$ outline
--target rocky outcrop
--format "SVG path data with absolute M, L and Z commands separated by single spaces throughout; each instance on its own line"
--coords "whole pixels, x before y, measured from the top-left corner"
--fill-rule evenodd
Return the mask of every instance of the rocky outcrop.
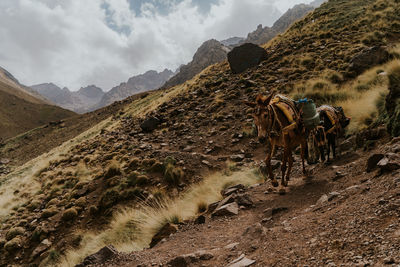
M 389 54 L 387 50 L 385 48 L 376 46 L 375 47 L 371 47 L 366 49 L 362 51 L 351 59 L 348 74 L 349 77 L 355 77 L 355 76 L 360 74 L 364 71 L 374 66 L 385 63 L 389 60 Z
M 267 52 L 262 48 L 257 45 L 251 43 L 247 43 L 235 48 L 230 52 L 228 54 L 228 61 L 232 72 L 236 74 L 241 73 L 248 69 L 259 65 L 262 61 L 267 59 Z
M 163 87 L 166 88 L 181 84 L 191 79 L 207 67 L 216 63 L 226 60 L 226 55 L 229 49 L 216 40 L 214 38 L 203 43 L 198 49 L 194 55 L 192 61 L 186 65 L 181 66 L 179 72 L 169 80 L 165 83 Z
M 267 27 L 269 26 L 264 27 L 260 24 L 255 31 L 248 34 L 247 38 L 240 43 L 252 43 L 260 45 L 268 42 L 278 34 L 284 32 L 292 24 L 296 21 L 300 19 L 313 10 L 315 7 L 311 5 L 299 4 L 290 9 L 285 13 L 274 23 L 272 27 Z M 315 4 L 318 5 L 318 3 Z
M 91 255 L 85 258 L 83 262 L 80 264 L 76 265 L 76 267 L 82 267 L 91 265 L 95 265 L 102 264 L 113 257 L 117 255 L 118 252 L 116 250 L 112 245 L 107 245 L 109 246 L 104 247 L 94 254 Z

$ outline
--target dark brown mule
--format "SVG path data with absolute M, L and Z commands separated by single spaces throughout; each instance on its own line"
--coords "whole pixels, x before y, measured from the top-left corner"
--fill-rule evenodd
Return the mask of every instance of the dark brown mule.
M 286 187 L 290 178 L 290 174 L 293 164 L 293 157 L 292 152 L 296 147 L 301 146 L 301 155 L 303 171 L 304 175 L 306 175 L 305 165 L 304 163 L 306 147 L 306 134 L 301 122 L 299 113 L 293 101 L 283 96 L 277 95 L 273 98 L 275 94 L 273 93 L 268 96 L 258 95 L 255 102 L 244 102 L 249 106 L 254 108 L 254 112 L 253 116 L 258 130 L 258 140 L 263 143 L 268 137 L 271 147 L 265 160 L 268 173 L 274 187 L 278 187 L 278 183 L 272 172 L 271 159 L 276 151 L 276 147 L 282 147 L 284 151 L 283 152 L 281 169 L 282 173 L 281 186 Z M 284 187 L 280 189 L 284 192 Z

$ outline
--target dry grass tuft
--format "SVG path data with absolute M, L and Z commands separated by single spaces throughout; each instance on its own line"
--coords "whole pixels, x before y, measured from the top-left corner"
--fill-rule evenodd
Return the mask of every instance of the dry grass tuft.
M 216 174 L 206 178 L 198 184 L 194 185 L 189 189 L 180 197 L 176 199 L 172 199 L 167 197 L 160 198 L 156 198 L 152 205 L 144 205 L 139 209 L 134 209 L 130 208 L 123 210 L 116 214 L 108 229 L 100 233 L 85 233 L 80 248 L 76 250 L 72 250 L 67 252 L 60 265 L 63 266 L 73 266 L 82 261 L 85 256 L 95 252 L 105 245 L 112 244 L 121 251 L 130 251 L 143 249 L 148 246 L 154 234 L 167 222 L 177 223 L 187 219 L 192 218 L 199 212 L 204 211 L 209 204 L 218 200 L 221 198 L 220 192 L 226 184 L 236 184 L 241 183 L 246 185 L 250 185 L 259 182 L 261 178 L 254 170 L 246 170 L 248 171 L 236 172 L 229 176 Z

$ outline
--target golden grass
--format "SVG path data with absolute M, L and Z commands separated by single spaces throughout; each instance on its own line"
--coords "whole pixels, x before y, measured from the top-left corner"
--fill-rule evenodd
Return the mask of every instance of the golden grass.
M 349 128 L 349 132 L 353 133 L 368 126 L 368 122 L 377 119 L 378 115 L 378 108 L 377 103 L 382 96 L 388 94 L 388 79 L 385 73 L 389 73 L 393 69 L 400 66 L 400 60 L 397 59 L 380 66 L 375 67 L 363 73 L 352 82 L 344 85 L 343 90 L 345 90 L 349 96 L 349 99 L 337 102 L 336 105 L 342 106 L 346 114 L 352 118 Z M 365 85 L 366 90 L 360 90 L 360 85 Z
M 249 170 L 237 172 L 228 176 L 218 173 L 208 177 L 198 184 L 194 185 L 179 197 L 175 199 L 166 198 L 156 201 L 154 205 L 144 205 L 139 209 L 127 208 L 117 213 L 110 224 L 108 229 L 100 233 L 83 233 L 84 237 L 80 248 L 75 250 L 68 251 L 61 261 L 60 266 L 73 266 L 81 261 L 88 255 L 95 252 L 104 246 L 112 244 L 119 250 L 126 252 L 143 249 L 148 246 L 153 236 L 166 222 L 193 218 L 198 212 L 199 208 L 221 199 L 220 191 L 228 184 L 236 184 L 241 183 L 247 185 L 255 184 L 263 179 L 255 170 L 249 168 Z

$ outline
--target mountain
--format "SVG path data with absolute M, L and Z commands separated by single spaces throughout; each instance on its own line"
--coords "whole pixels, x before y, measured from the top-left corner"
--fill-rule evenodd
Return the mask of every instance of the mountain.
M 67 87 L 61 88 L 56 85 L 52 83 L 44 83 L 42 84 L 34 85 L 29 87 L 31 88 L 41 95 L 54 103 L 59 106 L 79 113 L 84 113 L 90 111 L 88 108 L 96 104 L 100 101 L 104 94 L 102 89 L 92 85 L 82 88 L 76 92 L 71 92 Z
M 47 100 L 43 98 L 29 88 L 19 83 L 9 72 L 2 68 L 0 68 L 0 140 L 9 138 L 21 133 L 53 121 L 57 121 L 73 115 L 74 113 L 53 105 Z
M 235 46 L 240 43 L 244 41 L 246 39 L 242 37 L 232 37 L 221 41 L 220 40 L 221 45 L 222 43 L 223 45 L 228 47 Z
M 119 101 L 135 94 L 151 90 L 157 89 L 160 87 L 174 74 L 171 70 L 165 69 L 163 72 L 159 72 L 152 70 L 146 72 L 146 73 L 129 78 L 127 82 L 121 83 L 120 85 L 113 88 L 105 94 L 101 99 L 94 107 L 94 109 L 106 106 L 111 104 L 116 101 Z
M 193 57 L 192 61 L 185 65 L 181 66 L 178 73 L 166 82 L 163 86 L 165 88 L 174 86 L 183 83 L 188 80 L 189 80 L 199 73 L 204 69 L 210 65 L 224 61 L 226 58 L 227 52 L 229 52 L 229 48 L 228 48 L 216 40 L 214 38 L 203 43 L 197 50 Z
M 248 34 L 247 38 L 239 43 L 252 43 L 260 45 L 266 43 L 277 35 L 277 34 L 282 33 L 292 24 L 296 21 L 300 19 L 313 10 L 315 7 L 311 5 L 302 4 L 298 4 L 293 7 L 286 12 L 274 23 L 272 27 L 267 26 L 263 28 L 261 24 L 259 24 L 256 30 Z M 317 5 L 317 3 L 314 4 Z
M 181 66 L 178 73 L 167 82 L 165 84 L 163 88 L 175 86 L 193 78 L 197 74 L 210 65 L 224 61 L 231 48 L 246 43 L 264 44 L 273 38 L 278 34 L 283 32 L 293 23 L 303 17 L 310 12 L 324 0 L 318 0 L 313 2 L 314 6 L 302 4 L 297 5 L 290 9 L 277 20 L 272 27 L 264 27 L 264 29 L 260 23 L 255 31 L 248 34 L 247 38 L 237 37 L 228 38 L 219 42 L 213 39 L 205 42 L 198 48 L 191 62 L 186 65 Z

